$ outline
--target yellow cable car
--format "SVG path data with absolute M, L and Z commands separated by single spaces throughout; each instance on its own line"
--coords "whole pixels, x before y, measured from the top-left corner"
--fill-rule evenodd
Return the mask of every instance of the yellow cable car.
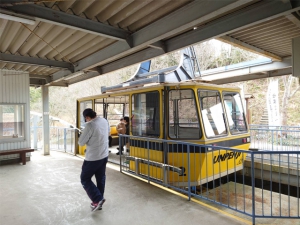
M 128 115 L 130 119 L 130 151 L 128 157 L 130 171 L 149 176 L 154 179 L 160 180 L 176 186 L 187 186 L 188 178 L 185 173 L 189 167 L 190 173 L 190 185 L 196 186 L 242 169 L 246 154 L 244 153 L 220 149 L 212 152 L 213 146 L 220 146 L 248 150 L 250 146 L 250 136 L 242 100 L 239 88 L 203 83 L 197 79 L 195 72 L 191 73 L 196 64 L 192 60 L 192 55 L 185 50 L 182 55 L 181 65 L 154 72 L 149 72 L 150 64 L 142 65 L 146 72 L 137 74 L 128 82 L 112 87 L 103 87 L 101 95 L 79 99 L 77 103 L 78 111 L 77 119 L 78 128 L 82 128 L 84 124 L 82 113 L 85 108 L 93 108 L 98 115 L 108 119 L 111 124 L 115 124 L 121 116 Z M 189 155 L 185 145 L 173 144 L 171 140 L 194 144 L 190 146 L 190 154 Z M 143 137 L 156 138 L 150 144 Z M 84 156 L 84 147 L 79 147 L 78 153 Z M 212 149 L 198 145 L 212 145 Z M 163 144 L 158 140 L 164 140 Z

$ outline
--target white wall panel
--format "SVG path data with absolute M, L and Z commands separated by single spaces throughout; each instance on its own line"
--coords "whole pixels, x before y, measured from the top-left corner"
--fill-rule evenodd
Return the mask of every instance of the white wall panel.
M 24 109 L 25 113 L 25 140 L 21 141 L 13 141 L 9 142 L 5 141 L 5 142 L 0 140 L 0 151 L 5 150 L 21 148 L 30 148 L 30 103 L 29 80 L 29 76 L 28 72 L 23 72 L 4 70 L 0 70 L 0 103 L 11 103 L 26 104 Z M 14 158 L 19 156 L 10 155 L 8 156 L 2 156 L 0 159 L 9 157 L 10 158 Z

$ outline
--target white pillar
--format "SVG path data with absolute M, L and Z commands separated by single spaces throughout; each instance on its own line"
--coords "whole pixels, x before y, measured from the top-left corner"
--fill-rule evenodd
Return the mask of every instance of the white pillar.
M 44 155 L 50 155 L 50 136 L 49 115 L 49 97 L 48 86 L 43 86 L 41 87 L 42 91 L 42 99 L 43 117 L 43 146 L 42 150 Z

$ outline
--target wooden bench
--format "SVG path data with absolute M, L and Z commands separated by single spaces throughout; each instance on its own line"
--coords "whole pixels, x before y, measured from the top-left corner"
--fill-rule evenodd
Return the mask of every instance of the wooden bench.
M 33 150 L 35 149 L 25 148 L 21 148 L 23 149 L 18 149 L 4 150 L 0 150 L 0 155 L 4 155 L 19 154 L 20 156 L 20 162 L 22 162 L 24 166 L 25 164 L 26 166 L 26 153 L 31 152 L 35 151 Z

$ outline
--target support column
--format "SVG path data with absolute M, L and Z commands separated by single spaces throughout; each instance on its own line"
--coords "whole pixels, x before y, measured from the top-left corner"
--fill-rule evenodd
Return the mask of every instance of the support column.
M 43 117 L 43 146 L 42 150 L 44 155 L 50 155 L 50 137 L 49 133 L 50 129 L 49 122 L 49 97 L 48 86 L 43 86 L 41 87 L 42 91 L 42 99 Z
M 293 73 L 292 75 L 296 77 L 300 77 L 300 37 L 299 37 L 292 39 L 292 69 Z

